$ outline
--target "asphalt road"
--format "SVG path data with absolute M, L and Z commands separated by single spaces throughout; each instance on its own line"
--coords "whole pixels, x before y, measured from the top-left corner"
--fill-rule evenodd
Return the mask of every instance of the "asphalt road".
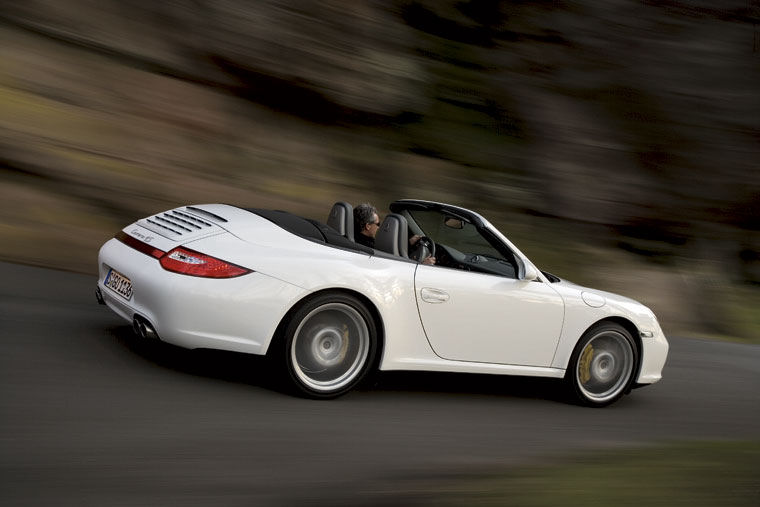
M 642 445 L 670 440 L 760 439 L 760 347 L 672 337 L 669 360 L 661 383 L 638 390 L 607 409 L 589 409 L 567 404 L 554 395 L 556 381 L 466 375 L 394 373 L 381 375 L 376 385 L 333 401 L 309 401 L 282 394 L 261 374 L 261 362 L 242 355 L 203 351 L 191 351 L 135 340 L 128 325 L 94 300 L 95 277 L 0 262 L 0 505 L 241 505 L 408 505 L 425 496 L 425 487 L 439 490 L 448 478 L 490 470 L 496 466 L 547 461 L 580 450 Z

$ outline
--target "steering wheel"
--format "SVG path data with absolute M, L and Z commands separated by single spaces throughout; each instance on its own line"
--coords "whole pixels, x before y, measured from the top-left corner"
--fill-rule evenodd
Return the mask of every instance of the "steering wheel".
M 420 236 L 414 246 L 411 257 L 418 262 L 423 262 L 426 257 L 430 256 L 435 257 L 436 247 L 434 241 L 430 238 L 426 236 Z

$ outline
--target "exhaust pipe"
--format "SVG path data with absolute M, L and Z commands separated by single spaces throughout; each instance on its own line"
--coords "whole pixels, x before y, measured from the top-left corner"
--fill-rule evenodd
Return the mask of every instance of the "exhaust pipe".
M 158 335 L 152 325 L 145 318 L 138 315 L 135 315 L 133 319 L 133 330 L 137 336 L 143 339 L 147 339 L 152 340 L 159 339 Z
M 105 305 L 106 304 L 101 291 L 99 287 L 96 287 L 95 294 L 97 302 L 101 305 Z
M 137 316 L 135 316 L 132 323 L 133 327 L 133 330 L 136 336 L 137 336 L 144 339 L 145 337 L 145 326 L 140 324 L 141 323 Z

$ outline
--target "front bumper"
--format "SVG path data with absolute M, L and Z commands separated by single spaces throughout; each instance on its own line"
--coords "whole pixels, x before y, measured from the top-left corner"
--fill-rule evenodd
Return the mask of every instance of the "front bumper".
M 642 351 L 642 359 L 640 371 L 636 381 L 637 384 L 651 384 L 659 381 L 662 377 L 662 371 L 666 362 L 669 349 L 669 345 L 663 332 L 659 327 L 653 332 L 651 337 L 641 337 Z

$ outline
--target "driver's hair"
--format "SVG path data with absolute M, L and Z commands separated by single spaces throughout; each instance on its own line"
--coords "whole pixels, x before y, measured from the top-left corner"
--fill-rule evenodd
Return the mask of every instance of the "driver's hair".
M 363 230 L 366 225 L 373 222 L 373 216 L 377 213 L 377 209 L 372 205 L 368 203 L 363 203 L 353 208 L 355 233 Z

